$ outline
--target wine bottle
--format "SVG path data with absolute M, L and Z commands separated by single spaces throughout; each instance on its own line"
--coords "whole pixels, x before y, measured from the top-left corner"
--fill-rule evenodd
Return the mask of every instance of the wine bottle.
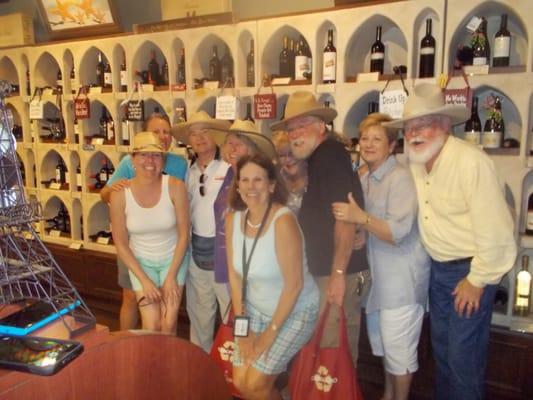
M 501 147 L 504 135 L 505 127 L 501 106 L 501 100 L 499 96 L 495 96 L 494 104 L 488 118 L 485 123 L 483 132 L 482 139 L 483 148 L 499 148 Z
M 70 234 L 71 230 L 70 227 L 70 217 L 68 211 L 64 205 L 65 204 L 61 203 L 59 210 L 57 214 L 57 224 L 56 226 L 59 231 L 66 234 Z
M 303 75 L 309 71 L 308 57 L 305 50 L 305 46 L 304 42 L 301 37 L 298 43 L 297 43 L 295 59 L 294 60 L 294 72 L 295 80 L 304 80 L 308 79 Z
M 516 277 L 515 286 L 514 313 L 516 315 L 523 316 L 527 316 L 530 311 L 530 305 L 531 289 L 532 279 L 531 274 L 528 270 L 529 262 L 529 256 L 525 255 L 522 258 L 522 266 Z
M 482 127 L 478 112 L 478 97 L 473 97 L 471 109 L 471 114 L 470 119 L 466 121 L 464 131 L 464 140 L 475 145 L 480 145 Z
M 290 68 L 289 52 L 288 47 L 288 37 L 284 35 L 283 40 L 283 47 L 280 53 L 279 58 L 279 76 L 282 77 L 291 77 L 292 75 L 289 68 Z
M 220 63 L 220 70 L 222 86 L 223 84 L 227 87 L 233 87 L 234 83 L 234 62 L 232 57 L 228 45 L 225 46 L 225 51 Z
M 105 139 L 108 144 L 115 144 L 115 130 L 114 121 L 112 117 L 108 113 L 106 128 L 106 139 Z
M 337 54 L 336 49 L 333 43 L 333 29 L 329 29 L 328 32 L 327 44 L 323 52 L 323 83 L 336 83 L 336 62 Z
M 111 67 L 109 62 L 107 62 L 105 63 L 104 72 L 104 87 L 107 89 L 111 89 L 112 87 L 112 76 Z
M 152 86 L 157 86 L 160 82 L 160 75 L 159 77 L 160 68 L 156 58 L 156 54 L 155 50 L 151 50 L 150 55 L 150 60 L 148 64 L 148 83 L 154 85 Z
M 123 93 L 127 91 L 127 83 L 128 79 L 127 78 L 127 73 L 126 62 L 125 51 L 123 57 L 123 62 L 121 63 L 120 70 L 120 89 Z
M 507 14 L 502 14 L 501 17 L 500 30 L 495 34 L 494 48 L 493 67 L 502 67 L 509 66 L 510 58 L 510 53 L 511 35 L 507 28 Z
M 303 49 L 304 53 L 307 57 L 307 64 L 308 64 L 306 73 L 304 73 L 304 77 L 308 80 L 311 80 L 312 70 L 313 70 L 312 61 L 312 53 L 310 48 L 307 42 L 303 36 L 304 35 L 300 35 L 300 39 L 303 44 Z
M 97 175 L 97 180 L 100 184 L 100 188 L 104 187 L 111 176 L 113 174 L 114 170 L 108 166 L 107 160 L 102 161 L 104 162 L 102 167 Z
M 70 79 L 71 93 L 75 94 L 76 92 L 77 86 L 76 79 L 75 68 L 73 64 L 70 74 Z
M 220 61 L 218 57 L 218 49 L 216 45 L 215 44 L 212 48 L 212 55 L 209 62 L 209 80 L 212 81 L 221 81 L 221 70 Z
M 169 69 L 167 61 L 166 62 L 166 58 L 163 65 L 161 68 L 161 84 L 165 86 L 168 86 L 169 84 Z
M 77 191 L 82 191 L 82 186 L 83 180 L 81 171 L 81 167 L 78 163 L 78 165 L 76 169 L 76 183 Z
M 59 157 L 58 161 L 55 168 L 55 181 L 63 185 L 67 183 L 67 179 L 68 171 L 61 157 Z
M 80 136 L 79 123 L 76 117 L 73 122 L 73 132 L 74 130 L 75 143 L 80 143 Z
M 129 146 L 130 142 L 130 121 L 128 121 L 126 117 L 125 115 L 122 119 L 121 132 L 122 145 Z
M 294 73 L 295 71 L 294 65 L 296 52 L 295 49 L 295 43 L 294 39 L 291 38 L 289 41 L 288 53 L 289 61 L 289 75 L 293 80 L 295 77 Z
M 474 34 L 472 38 L 471 46 L 473 53 L 473 66 L 479 66 L 488 65 L 490 58 L 490 47 L 489 43 L 487 39 L 487 20 L 483 17 L 481 22 L 478 28 Z
M 250 87 L 254 87 L 255 85 L 255 64 L 254 41 L 255 40 L 251 39 L 250 44 L 250 50 L 247 56 L 246 64 L 247 82 L 247 86 Z
M 326 127 L 329 132 L 334 132 L 334 125 L 333 120 L 327 123 L 326 122 Z M 329 101 L 325 101 L 324 104 L 325 107 L 328 108 L 330 107 L 330 103 Z
M 244 120 L 248 120 L 254 122 L 256 122 L 255 121 L 252 115 L 252 105 L 251 103 L 247 103 L 246 106 L 246 114 L 244 118 Z
M 382 34 L 382 27 L 377 25 L 376 30 L 376 38 L 375 42 L 371 45 L 370 68 L 370 72 L 378 72 L 382 75 L 384 70 L 385 47 L 381 40 Z
M 107 128 L 108 120 L 107 109 L 104 107 L 102 107 L 101 118 L 100 116 L 99 125 L 99 132 L 97 136 L 106 140 L 107 136 Z
M 63 84 L 62 74 L 60 69 L 58 69 L 56 77 L 56 86 L 58 89 L 62 89 L 62 82 Z
M 27 96 L 31 96 L 31 91 L 30 74 L 29 69 L 27 69 L 26 72 L 26 94 Z
M 432 19 L 428 18 L 426 21 L 426 34 L 421 41 L 420 48 L 420 54 L 419 77 L 422 78 L 434 77 L 435 54 L 435 40 L 432 34 Z
M 533 235 L 533 192 L 529 194 L 528 201 L 528 206 L 526 223 L 525 232 L 528 235 Z
M 183 86 L 186 84 L 185 65 L 185 52 L 183 46 L 180 51 L 180 56 L 178 61 L 177 74 L 177 84 Z
M 105 66 L 103 61 L 102 54 L 103 53 L 99 52 L 97 57 L 96 74 L 96 85 L 102 87 L 104 87 L 104 74 Z

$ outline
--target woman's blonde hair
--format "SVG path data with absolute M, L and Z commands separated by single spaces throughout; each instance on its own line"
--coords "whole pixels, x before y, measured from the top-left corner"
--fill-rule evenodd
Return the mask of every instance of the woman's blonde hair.
M 380 113 L 371 113 L 364 119 L 363 119 L 359 125 L 359 136 L 361 136 L 361 133 L 369 128 L 374 126 L 378 126 L 382 127 L 383 123 L 392 121 L 392 118 L 388 114 Z M 383 127 L 388 138 L 389 144 L 397 140 L 398 137 L 398 133 L 396 129 L 393 130 L 388 128 Z

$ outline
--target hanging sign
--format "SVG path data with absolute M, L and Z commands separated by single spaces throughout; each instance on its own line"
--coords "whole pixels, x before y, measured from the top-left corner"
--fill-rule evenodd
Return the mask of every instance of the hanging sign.
M 33 120 L 37 119 L 44 119 L 44 107 L 42 99 L 42 88 L 35 88 L 34 92 L 29 104 L 29 118 Z
M 408 97 L 404 90 L 391 90 L 384 92 L 380 93 L 379 100 L 379 112 L 384 113 L 390 115 L 394 119 L 398 119 L 402 118 L 405 103 Z
M 261 85 L 258 90 L 257 94 L 254 95 L 254 111 L 255 119 L 275 119 L 277 111 L 277 101 L 276 96 L 274 93 L 272 85 L 271 88 L 271 93 L 263 94 L 259 94 L 260 90 L 263 85 Z
M 90 102 L 87 96 L 86 87 L 82 85 L 79 87 L 77 95 L 74 101 L 74 115 L 77 120 L 85 119 L 89 119 L 91 114 L 90 113 Z

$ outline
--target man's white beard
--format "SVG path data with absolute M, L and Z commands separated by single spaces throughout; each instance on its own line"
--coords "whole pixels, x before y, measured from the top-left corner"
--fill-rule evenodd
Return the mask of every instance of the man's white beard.
M 434 138 L 429 141 L 425 141 L 427 144 L 425 149 L 419 150 L 415 148 L 411 150 L 412 143 L 420 139 L 417 138 L 412 138 L 408 143 L 406 147 L 406 151 L 409 162 L 420 164 L 425 164 L 435 156 L 442 148 L 446 140 L 446 135 L 440 135 Z

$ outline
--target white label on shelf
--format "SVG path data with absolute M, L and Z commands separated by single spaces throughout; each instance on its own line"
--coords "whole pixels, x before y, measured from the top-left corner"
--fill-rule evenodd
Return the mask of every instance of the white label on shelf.
M 78 187 L 82 187 L 82 181 L 83 183 L 82 174 L 80 173 L 76 173 L 76 184 Z
M 57 230 L 50 230 L 49 235 L 49 236 L 54 237 L 60 237 L 61 235 L 61 231 Z
M 38 99 L 34 99 L 34 100 L 30 102 L 29 109 L 29 118 L 32 119 L 43 119 L 44 110 L 44 106 L 42 101 Z
M 280 77 L 272 79 L 271 84 L 272 86 L 281 85 L 287 85 L 290 83 L 291 79 L 290 77 Z
M 325 52 L 323 55 L 323 81 L 331 81 L 336 80 L 336 58 L 337 52 Z
M 120 70 L 120 85 L 123 86 L 127 86 L 127 71 Z
M 203 86 L 204 89 L 213 90 L 218 89 L 219 85 L 219 81 L 204 81 Z
M 420 54 L 423 55 L 431 55 L 435 54 L 435 48 L 433 47 L 423 47 L 422 49 L 421 47 Z
M 531 278 L 532 280 L 531 274 L 527 271 L 521 270 L 517 275 L 517 280 L 516 284 L 517 284 L 516 292 L 517 296 L 516 300 L 515 305 L 519 307 L 527 307 L 529 303 L 529 299 L 531 294 Z
M 147 92 L 153 92 L 154 90 L 154 85 L 152 84 L 142 84 L 142 91 Z
M 70 183 L 70 176 L 68 171 L 66 171 L 65 174 L 65 183 L 68 184 Z
M 482 137 L 482 144 L 484 148 L 495 149 L 500 147 L 501 142 L 502 132 L 498 131 L 484 131 Z
M 402 118 L 405 103 L 407 99 L 407 95 L 404 90 L 390 90 L 379 94 L 379 111 L 386 114 L 390 115 L 394 119 Z
M 91 140 L 91 144 L 94 145 L 103 145 L 104 143 L 104 138 L 92 138 Z
M 74 133 L 75 135 L 79 135 L 80 133 L 79 127 L 79 123 L 75 123 L 74 126 Z
M 528 211 L 527 215 L 526 228 L 533 231 L 533 209 L 532 211 Z
M 104 84 L 109 85 L 113 84 L 112 83 L 112 77 L 111 73 L 107 72 L 105 73 L 104 74 Z
M 386 55 L 382 52 L 375 52 L 377 53 L 372 53 L 370 57 L 371 60 L 383 60 L 385 56 Z
M 473 66 L 483 66 L 488 64 L 488 62 L 487 57 L 474 57 L 473 60 Z
M 61 183 L 57 182 L 52 182 L 54 183 L 50 183 L 49 188 L 50 189 L 56 190 L 60 190 L 61 188 Z
M 511 38 L 509 37 L 497 37 L 499 38 L 495 38 L 494 47 L 494 57 L 509 57 L 510 53 L 510 46 Z
M 129 141 L 130 139 L 130 121 L 126 120 L 123 120 L 122 122 L 121 131 L 122 139 L 122 143 L 125 141 Z
M 102 92 L 102 87 L 99 86 L 89 87 L 89 94 L 101 94 Z
M 304 73 L 309 72 L 309 69 L 308 60 L 307 56 L 301 56 L 301 55 L 295 57 L 295 65 L 294 63 L 295 71 L 295 80 L 304 80 L 308 78 L 304 77 Z
M 469 143 L 476 145 L 476 146 L 480 144 L 481 134 L 481 132 L 477 131 L 468 131 L 470 132 L 465 132 L 464 136 L 464 140 Z
M 79 250 L 81 249 L 83 244 L 79 242 L 72 242 L 69 246 L 69 248 L 75 250 Z
M 358 73 L 357 76 L 357 82 L 378 82 L 380 73 L 378 72 L 369 72 L 367 73 Z
M 96 241 L 96 243 L 106 245 L 108 245 L 110 241 L 110 238 L 106 237 L 98 237 Z
M 487 75 L 489 72 L 489 66 L 490 65 L 486 64 L 485 65 L 467 66 L 463 67 L 465 74 L 470 75 Z
M 474 33 L 479 27 L 482 21 L 483 20 L 479 17 L 474 15 L 471 19 L 466 26 L 466 29 L 472 33 Z

